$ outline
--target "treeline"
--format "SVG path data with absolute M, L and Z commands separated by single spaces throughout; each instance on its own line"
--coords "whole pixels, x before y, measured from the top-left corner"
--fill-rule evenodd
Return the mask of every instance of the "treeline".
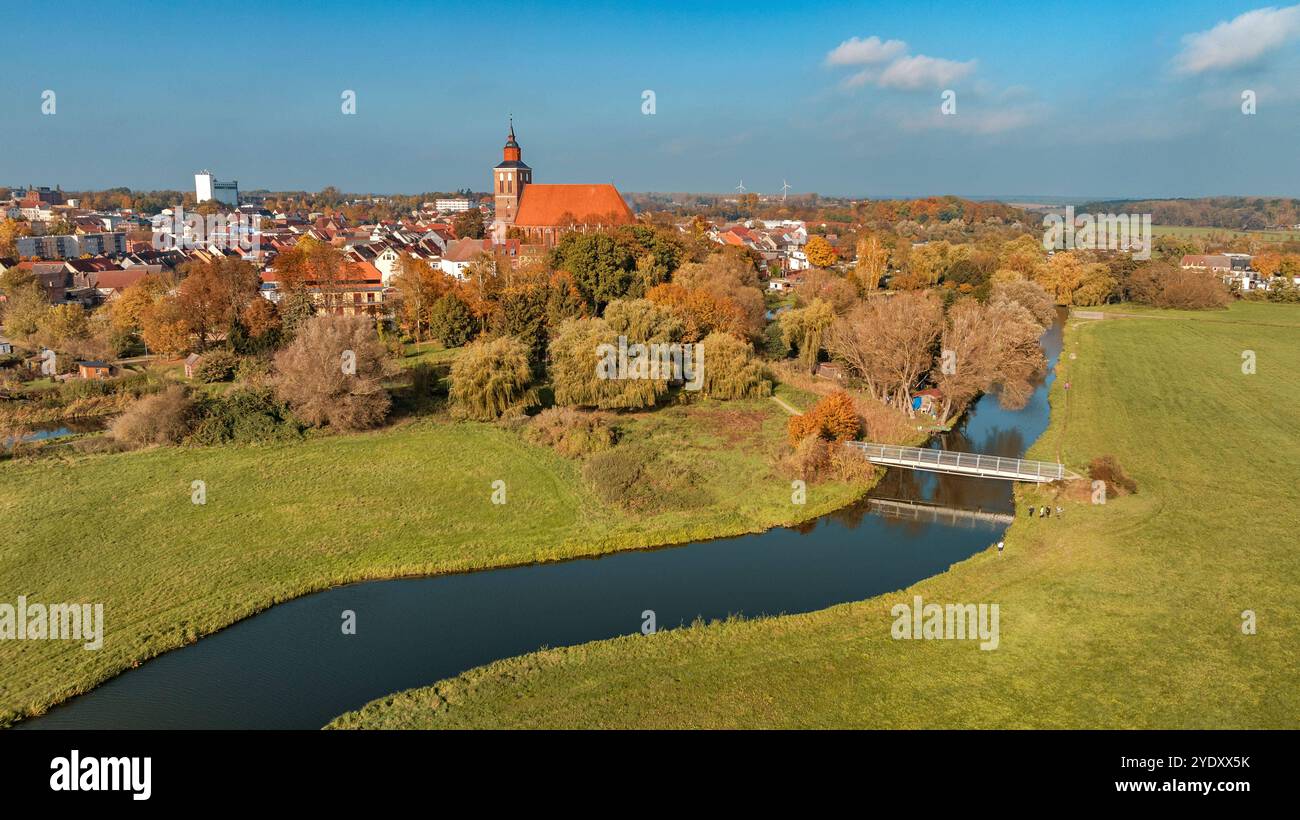
M 1300 198 L 1230 197 L 1221 197 L 1096 201 L 1085 203 L 1077 208 L 1078 212 L 1099 213 L 1151 214 L 1153 223 L 1157 225 L 1215 227 L 1236 230 L 1259 230 L 1281 226 L 1294 226 L 1300 223 Z

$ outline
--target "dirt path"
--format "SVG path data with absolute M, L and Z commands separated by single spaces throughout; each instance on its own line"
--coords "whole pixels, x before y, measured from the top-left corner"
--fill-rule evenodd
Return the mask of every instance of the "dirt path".
M 802 415 L 802 412 L 777 396 L 773 395 L 770 398 L 784 409 L 791 415 Z

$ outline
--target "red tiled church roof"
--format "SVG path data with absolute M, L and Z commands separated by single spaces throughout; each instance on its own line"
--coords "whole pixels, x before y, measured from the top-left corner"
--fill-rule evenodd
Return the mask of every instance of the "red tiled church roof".
M 631 211 L 615 187 L 610 184 L 530 184 L 524 187 L 514 226 L 540 227 L 559 226 L 568 216 L 580 223 L 595 224 L 628 224 L 635 221 Z

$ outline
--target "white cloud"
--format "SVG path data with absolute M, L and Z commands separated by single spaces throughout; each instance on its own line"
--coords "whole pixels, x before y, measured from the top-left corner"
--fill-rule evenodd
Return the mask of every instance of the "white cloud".
M 1209 71 L 1225 70 L 1250 65 L 1294 39 L 1300 36 L 1300 5 L 1282 8 L 1268 7 L 1246 12 L 1229 21 L 1219 23 L 1209 30 L 1186 35 L 1183 39 L 1183 49 L 1174 60 L 1177 71 L 1186 74 L 1197 74 Z
M 826 55 L 825 62 L 828 66 L 866 66 L 842 80 L 842 88 L 852 89 L 871 84 L 881 88 L 909 91 L 940 90 L 970 75 L 975 70 L 976 60 L 961 62 L 922 55 L 907 55 L 907 44 L 899 39 L 883 40 L 877 35 L 864 38 L 854 37 L 844 41 Z
M 973 72 L 976 66 L 976 60 L 961 62 L 921 55 L 901 57 L 890 64 L 881 74 L 876 81 L 880 87 L 908 90 L 942 89 L 967 76 Z
M 864 39 L 853 37 L 843 42 L 827 54 L 825 62 L 829 65 L 872 65 L 886 62 L 904 53 L 906 49 L 906 43 L 900 40 L 883 41 L 876 35 Z

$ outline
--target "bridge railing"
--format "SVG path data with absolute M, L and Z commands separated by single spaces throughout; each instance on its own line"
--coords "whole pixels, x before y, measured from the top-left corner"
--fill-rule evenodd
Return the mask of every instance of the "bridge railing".
M 855 441 L 848 444 L 864 453 L 868 459 L 920 466 L 931 465 L 942 468 L 951 468 L 960 472 L 982 473 L 1006 476 L 1014 475 L 1041 481 L 1065 479 L 1071 475 L 1062 464 L 1033 460 L 894 445 Z

